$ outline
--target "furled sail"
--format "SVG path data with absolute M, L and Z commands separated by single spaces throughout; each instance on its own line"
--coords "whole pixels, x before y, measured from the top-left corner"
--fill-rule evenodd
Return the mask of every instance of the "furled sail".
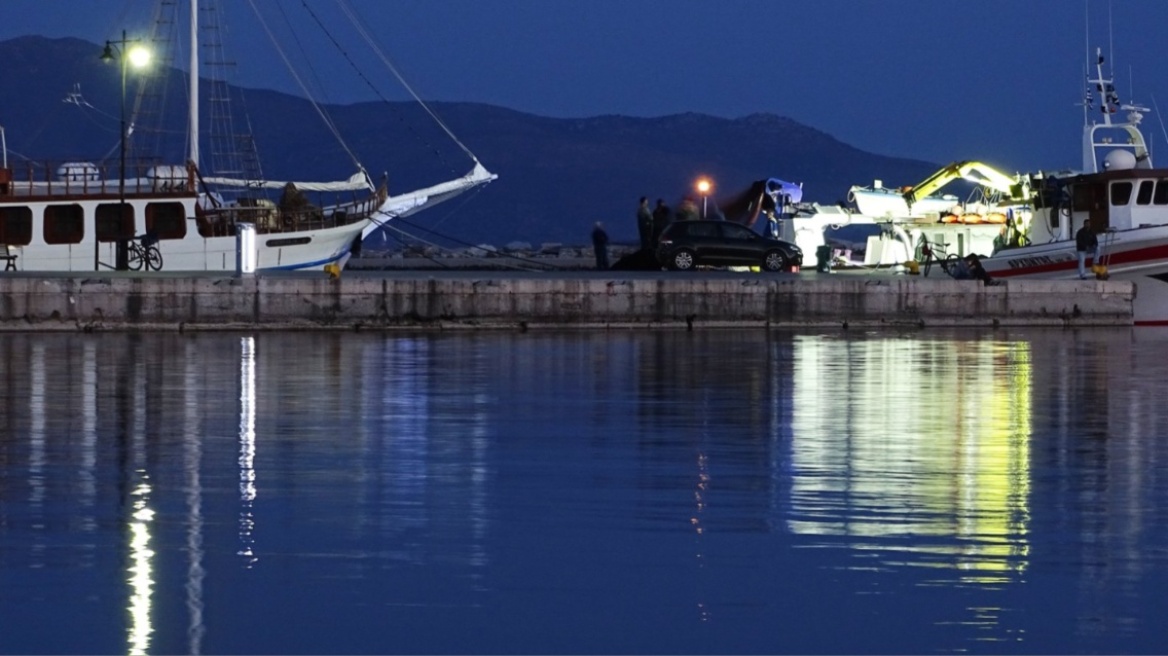
M 361 170 L 346 180 L 330 182 L 292 182 L 295 187 L 303 191 L 334 192 L 356 190 L 365 190 L 374 191 L 376 188 L 365 171 Z M 247 180 L 210 176 L 201 179 L 208 184 L 257 189 L 283 189 L 290 181 L 252 180 Z

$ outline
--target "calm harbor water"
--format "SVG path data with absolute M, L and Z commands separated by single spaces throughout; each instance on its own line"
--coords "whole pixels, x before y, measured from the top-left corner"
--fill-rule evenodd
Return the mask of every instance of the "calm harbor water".
M 1163 653 L 1168 643 L 1161 616 L 1168 600 L 1168 331 L 1094 330 L 798 334 L 761 331 L 399 334 L 0 334 L 0 653 Z

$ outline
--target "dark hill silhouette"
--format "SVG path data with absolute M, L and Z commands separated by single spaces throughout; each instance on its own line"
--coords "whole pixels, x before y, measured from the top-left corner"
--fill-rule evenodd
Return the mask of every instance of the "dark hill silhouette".
M 773 177 L 804 183 L 805 200 L 833 203 L 843 200 L 849 186 L 879 178 L 890 185 L 913 184 L 938 168 L 932 163 L 866 153 L 788 118 L 762 113 L 731 120 L 693 113 L 647 118 L 601 116 L 579 119 L 548 118 L 483 104 L 436 102 L 430 106 L 499 179 L 489 186 L 410 218 L 408 222 L 471 243 L 504 244 L 511 241 L 586 243 L 593 223 L 603 219 L 614 241 L 633 242 L 636 235 L 634 217 L 638 198 L 643 195 L 675 205 L 703 173 L 717 184 L 713 198 L 734 196 L 757 180 Z M 18 167 L 23 158 L 106 160 L 117 155 L 119 80 L 117 67 L 100 62 L 101 46 L 76 39 L 53 39 L 32 36 L 0 42 L 0 124 L 6 128 L 10 163 Z M 471 164 L 414 102 L 368 102 L 328 106 L 328 111 L 357 156 L 375 176 L 388 171 L 391 193 L 405 191 L 468 172 Z M 305 99 L 272 91 L 248 89 L 245 98 L 265 174 L 272 179 L 339 179 L 353 172 L 348 156 L 325 130 L 311 105 Z M 166 103 L 178 111 L 186 90 L 180 74 L 172 72 Z M 77 82 L 91 108 L 62 102 Z M 174 133 L 182 134 L 183 112 L 177 111 Z M 182 162 L 182 152 L 168 153 L 171 161 Z

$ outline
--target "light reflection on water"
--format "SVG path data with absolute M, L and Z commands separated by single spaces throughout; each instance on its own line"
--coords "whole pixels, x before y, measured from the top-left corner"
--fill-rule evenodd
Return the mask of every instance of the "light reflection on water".
M 958 583 L 1005 583 L 1025 570 L 1028 556 L 1031 356 L 1029 343 L 977 341 L 954 343 L 905 338 L 861 342 L 803 337 L 796 340 L 795 375 L 801 382 L 794 397 L 792 426 L 790 530 L 798 534 L 840 536 L 838 543 L 866 556 L 861 566 L 918 566 L 950 570 Z
M 5 384 L 0 443 L 0 651 L 15 652 L 217 653 L 222 652 L 970 652 L 1161 651 L 1157 610 L 1167 596 L 1162 427 L 1166 334 L 1154 330 L 799 334 L 754 331 L 429 335 L 310 334 L 206 335 L 0 335 L 0 378 Z

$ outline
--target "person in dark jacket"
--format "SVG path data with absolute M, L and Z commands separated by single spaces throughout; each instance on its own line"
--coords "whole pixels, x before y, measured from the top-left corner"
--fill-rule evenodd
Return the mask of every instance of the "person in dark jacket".
M 1091 226 L 1090 220 L 1088 218 L 1076 234 L 1076 249 L 1078 257 L 1078 273 L 1080 279 L 1087 279 L 1087 275 L 1085 266 L 1088 253 L 1092 254 L 1092 261 L 1093 265 L 1099 264 L 1099 246 L 1097 237 L 1095 232 Z
M 652 238 L 653 234 L 653 215 L 649 205 L 649 201 L 647 197 L 642 196 L 639 202 L 639 206 L 637 212 L 637 224 L 640 241 L 641 250 L 649 251 L 653 246 Z
M 654 248 L 655 248 L 665 227 L 670 223 L 672 213 L 669 207 L 665 204 L 664 200 L 659 198 L 654 209 L 652 214 L 653 220 L 653 226 L 651 242 Z
M 607 234 L 603 227 L 602 222 L 596 222 L 592 235 L 592 239 L 596 261 L 596 267 L 599 271 L 609 269 L 607 248 L 609 239 Z

